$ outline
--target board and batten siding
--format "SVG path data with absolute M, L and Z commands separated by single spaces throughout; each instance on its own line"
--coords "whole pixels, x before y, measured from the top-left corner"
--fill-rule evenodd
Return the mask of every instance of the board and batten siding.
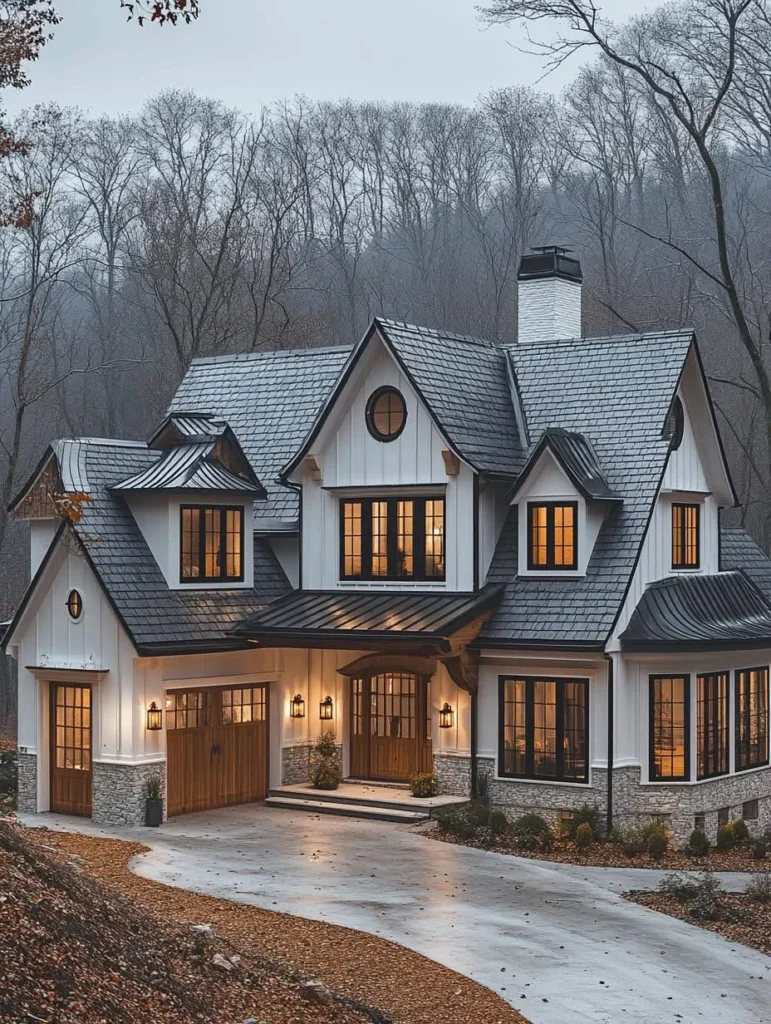
M 389 589 L 427 587 L 452 590 L 472 590 L 474 586 L 474 472 L 461 460 L 459 475 L 448 477 L 441 451 L 449 446 L 430 414 L 382 343 L 374 339 L 335 404 L 312 451 L 321 472 L 320 482 L 309 471 L 303 474 L 303 505 L 302 580 L 304 589 L 330 589 L 340 585 L 339 503 L 342 496 L 362 494 L 395 493 L 394 488 L 404 488 L 405 495 L 424 486 L 427 493 L 444 494 L 446 502 L 445 540 L 446 562 L 446 582 L 441 584 L 387 583 L 356 584 L 346 580 L 344 586 Z M 366 423 L 366 407 L 369 396 L 384 384 L 398 388 L 407 403 L 407 421 L 404 429 L 397 439 L 383 443 L 370 435 Z

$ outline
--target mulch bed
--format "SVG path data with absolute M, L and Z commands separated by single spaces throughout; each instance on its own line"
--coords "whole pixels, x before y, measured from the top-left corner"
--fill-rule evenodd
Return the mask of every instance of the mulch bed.
M 516 847 L 511 839 L 502 836 L 490 847 L 483 847 L 498 853 L 537 860 L 571 864 L 588 867 L 630 867 L 672 871 L 684 870 L 746 872 L 771 871 L 771 855 L 762 860 L 753 859 L 751 846 L 727 851 L 710 850 L 708 857 L 694 858 L 675 850 L 668 851 L 659 862 L 653 861 L 647 853 L 631 858 L 625 855 L 620 845 L 616 843 L 596 841 L 586 852 L 579 852 L 571 840 L 556 839 L 550 851 L 527 851 Z M 423 830 L 430 838 L 449 843 L 477 848 L 483 848 L 481 843 L 442 831 L 435 825 Z
M 84 858 L 84 868 L 133 903 L 172 923 L 193 922 L 210 923 L 216 935 L 247 960 L 267 958 L 286 972 L 315 978 L 350 1000 L 380 1008 L 389 1020 L 403 1024 L 528 1024 L 524 1018 L 493 992 L 442 966 L 396 944 L 361 932 L 188 892 L 139 877 L 128 870 L 129 859 L 148 848 L 136 843 L 57 831 L 34 830 L 40 841 L 66 854 Z M 272 1015 L 263 1007 L 252 1015 L 269 1024 L 282 1024 L 285 1018 Z M 303 1022 L 328 1021 L 306 1005 L 305 1015 L 296 1019 Z M 347 1022 L 361 1019 L 353 1016 L 333 1019 Z M 244 1013 L 232 1023 L 237 1024 L 249 1015 Z
M 625 894 L 626 898 L 635 903 L 718 933 L 729 941 L 752 947 L 771 956 L 771 904 L 756 903 L 744 895 L 724 893 L 720 895 L 721 917 L 715 921 L 697 920 L 690 916 L 684 903 L 670 896 L 655 892 L 633 892 Z

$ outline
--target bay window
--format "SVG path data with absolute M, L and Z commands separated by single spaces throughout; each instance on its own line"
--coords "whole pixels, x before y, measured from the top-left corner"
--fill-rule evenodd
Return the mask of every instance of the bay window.
M 499 684 L 499 719 L 500 731 L 499 754 L 499 772 L 502 776 L 588 783 L 588 679 L 542 679 L 523 677 L 501 677 Z
M 243 581 L 243 567 L 244 528 L 242 507 L 183 505 L 180 510 L 180 579 L 182 583 Z
M 769 686 L 769 672 L 768 667 L 739 670 L 735 674 L 735 714 L 736 772 L 769 764 L 768 704 Z
M 340 501 L 340 575 L 342 580 L 400 580 L 441 581 L 445 579 L 445 502 L 443 497 L 384 497 Z

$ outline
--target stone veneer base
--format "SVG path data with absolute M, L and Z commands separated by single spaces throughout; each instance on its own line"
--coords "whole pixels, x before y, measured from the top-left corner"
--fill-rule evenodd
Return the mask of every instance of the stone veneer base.
M 37 755 L 20 753 L 18 757 L 18 779 L 17 810 L 22 813 L 36 813 L 38 809 L 37 802 Z
M 471 758 L 467 756 L 443 753 L 433 753 L 433 772 L 437 779 L 440 793 L 444 794 L 464 796 L 470 796 L 471 790 Z
M 135 764 L 119 764 L 94 761 L 92 767 L 92 819 L 95 823 L 113 826 L 144 826 L 145 815 L 146 786 L 151 777 L 160 775 L 162 795 L 164 802 L 164 821 L 166 817 L 166 762 Z
M 281 785 L 296 785 L 309 782 L 311 773 L 319 755 L 315 754 L 315 742 L 299 744 L 282 748 L 281 757 Z M 335 745 L 335 760 L 342 776 L 342 745 Z

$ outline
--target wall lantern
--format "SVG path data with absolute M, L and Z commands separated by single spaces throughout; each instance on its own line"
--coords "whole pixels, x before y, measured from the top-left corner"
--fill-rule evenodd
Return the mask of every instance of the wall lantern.
M 305 701 L 301 694 L 296 694 L 292 700 L 290 706 L 290 716 L 293 718 L 301 718 L 305 717 Z
M 319 710 L 319 716 L 321 720 L 331 720 L 333 717 L 333 698 L 328 694 L 320 703 Z
M 440 728 L 452 728 L 454 721 L 454 710 L 448 702 L 445 702 L 439 713 L 439 724 Z
M 157 731 L 162 729 L 162 710 L 157 705 L 155 701 L 152 701 L 147 711 L 147 730 L 152 731 Z
M 81 595 L 78 590 L 74 589 L 69 592 L 66 602 L 66 607 L 71 618 L 76 621 L 80 618 L 83 610 L 83 603 Z

